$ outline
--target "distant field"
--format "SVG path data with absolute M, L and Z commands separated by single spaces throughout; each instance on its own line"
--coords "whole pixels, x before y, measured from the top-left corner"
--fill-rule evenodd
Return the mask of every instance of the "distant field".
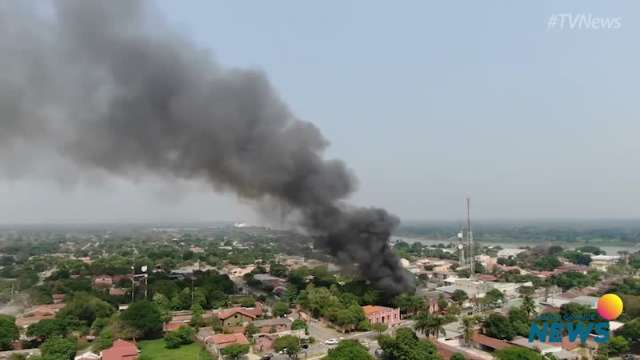
M 142 341 L 139 343 L 141 351 L 141 356 L 146 356 L 151 359 L 156 360 L 200 360 L 199 355 L 202 348 L 199 344 L 195 343 L 181 347 L 177 349 L 169 349 L 165 348 L 165 343 L 163 339 L 154 340 Z
M 580 245 L 586 244 L 600 246 L 633 246 L 640 243 L 640 221 L 612 221 L 596 220 L 590 221 L 585 220 L 581 221 L 497 222 L 481 221 L 474 223 L 474 237 L 476 241 L 483 242 L 506 243 L 519 243 L 538 244 L 543 242 Z M 395 232 L 395 236 L 420 237 L 436 241 L 445 241 L 454 239 L 457 233 L 464 228 L 464 223 L 460 222 L 423 223 L 417 222 L 409 222 L 404 224 Z

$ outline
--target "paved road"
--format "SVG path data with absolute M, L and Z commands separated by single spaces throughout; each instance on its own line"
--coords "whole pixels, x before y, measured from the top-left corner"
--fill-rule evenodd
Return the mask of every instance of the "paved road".
M 342 339 L 353 339 L 361 341 L 364 345 L 368 347 L 370 353 L 374 354 L 375 350 L 379 348 L 377 341 L 378 333 L 373 331 L 365 332 L 359 332 L 348 334 L 341 333 L 322 324 L 320 321 L 313 320 L 308 323 L 309 335 L 315 338 L 316 342 L 307 349 L 307 358 L 310 359 L 326 355 L 329 349 L 335 347 L 335 345 L 325 345 L 324 341 L 331 338 Z M 405 320 L 398 326 L 388 329 L 384 333 L 390 335 L 399 327 L 408 327 L 412 328 L 414 321 L 410 320 Z M 301 359 L 305 359 L 303 352 L 300 357 Z

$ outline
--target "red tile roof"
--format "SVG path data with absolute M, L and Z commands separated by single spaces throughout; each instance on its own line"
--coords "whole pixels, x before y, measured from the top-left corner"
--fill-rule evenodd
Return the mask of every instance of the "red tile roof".
M 163 331 L 168 332 L 174 331 L 180 329 L 181 327 L 188 326 L 189 324 L 185 322 L 170 322 L 163 324 Z
M 226 319 L 238 313 L 242 314 L 253 319 L 254 319 L 260 315 L 257 310 L 258 309 L 252 308 L 250 308 L 234 307 L 234 308 L 222 310 L 218 312 L 218 318 L 222 320 Z
M 504 341 L 487 336 L 476 332 L 473 336 L 472 341 L 478 344 L 489 347 L 495 350 L 499 350 L 513 346 Z
M 391 308 L 379 306 L 371 305 L 370 305 L 361 306 L 365 316 L 367 317 L 373 314 L 384 312 L 392 311 L 393 309 Z
M 461 349 L 444 343 L 437 340 L 434 344 L 436 346 L 438 353 L 443 359 L 448 360 L 456 353 L 460 353 L 463 354 L 464 358 L 470 360 L 484 360 L 484 358 L 482 357 L 466 351 L 466 349 Z
M 113 346 L 101 352 L 102 360 L 130 360 L 137 359 L 139 351 L 137 347 L 134 343 L 119 339 L 113 342 Z

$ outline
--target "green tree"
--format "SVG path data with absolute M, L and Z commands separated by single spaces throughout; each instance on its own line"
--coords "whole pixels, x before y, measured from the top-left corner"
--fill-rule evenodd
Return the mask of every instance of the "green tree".
M 253 323 L 251 323 L 245 328 L 245 332 L 244 332 L 247 338 L 250 339 L 256 334 L 260 331 L 259 330 Z
M 234 360 L 240 359 L 241 357 L 249 352 L 249 345 L 243 344 L 234 344 L 224 348 L 221 352 L 223 356 L 227 359 Z
M 190 323 L 191 326 L 195 328 L 199 328 L 203 326 L 204 326 L 204 322 L 203 317 L 204 311 L 201 305 L 199 304 L 194 304 L 191 309 L 192 313 L 192 317 Z
M 467 316 L 462 318 L 462 329 L 463 339 L 465 346 L 470 346 L 477 323 L 478 322 L 476 318 L 471 316 Z
M 590 255 L 582 252 L 576 251 L 566 251 L 561 255 L 565 258 L 571 262 L 575 264 L 580 265 L 589 266 L 592 260 Z
M 527 314 L 523 309 L 519 308 L 512 308 L 508 314 L 508 318 L 514 330 L 518 335 L 523 336 L 528 336 L 530 325 L 529 318 Z
M 626 323 L 625 323 L 624 327 L 616 332 L 616 335 L 622 336 L 626 339 L 631 342 L 636 341 L 640 341 L 640 319 L 635 319 Z M 625 302 L 625 306 L 627 305 Z
M 568 290 L 572 288 L 580 288 L 594 285 L 598 281 L 593 278 L 580 272 L 573 271 L 569 271 L 554 276 L 552 279 L 553 283 L 560 287 L 564 290 Z
M 378 342 L 383 352 L 383 359 L 388 360 L 402 359 L 405 360 L 440 360 L 441 358 L 437 353 L 437 349 L 431 342 L 420 340 L 412 330 L 408 328 L 401 328 L 396 331 L 395 337 L 388 336 L 384 335 L 379 338 Z
M 412 316 L 425 307 L 425 303 L 423 298 L 412 294 L 408 294 L 404 293 L 396 297 L 394 301 L 395 306 L 399 308 L 401 313 L 407 315 Z
M 27 330 L 27 336 L 40 338 L 41 339 L 46 339 L 53 336 L 58 336 L 63 337 L 67 335 L 67 331 L 66 324 L 62 320 L 56 319 L 43 319 L 36 323 L 29 326 Z
M 438 307 L 441 311 L 446 310 L 449 304 L 448 302 L 442 294 L 440 294 L 437 301 Z
M 609 342 L 605 345 L 604 349 L 599 347 L 599 351 L 605 352 L 610 356 L 616 356 L 620 355 L 629 351 L 630 347 L 629 341 L 627 341 L 624 337 L 620 336 L 614 336 L 609 339 Z
M 389 327 L 385 324 L 381 323 L 376 323 L 372 325 L 371 326 L 371 330 L 375 331 L 376 332 L 380 335 L 385 332 L 388 328 Z
M 543 256 L 536 260 L 533 265 L 535 269 L 546 271 L 551 271 L 555 269 L 561 265 L 561 263 L 557 257 L 556 256 L 552 256 L 546 255 L 548 256 Z
M 123 322 L 137 330 L 146 338 L 150 338 L 161 334 L 163 321 L 162 314 L 155 303 L 144 300 L 133 303 L 122 313 L 121 318 Z
M 494 352 L 494 357 L 499 360 L 546 360 L 543 356 L 536 352 L 526 348 L 516 347 L 510 347 Z
M 374 358 L 369 354 L 367 349 L 361 344 L 355 340 L 344 340 L 339 342 L 335 348 L 329 350 L 327 356 L 322 359 L 326 360 L 374 360 Z
M 48 339 L 41 345 L 40 349 L 42 353 L 44 359 L 49 360 L 71 360 L 74 358 L 76 351 L 76 344 L 73 340 L 64 338 L 57 336 L 55 336 Z
M 451 356 L 450 360 L 465 360 L 465 358 L 463 354 L 459 353 L 456 353 Z
M 274 304 L 274 305 L 272 309 L 273 315 L 277 317 L 281 317 L 289 313 L 289 304 L 285 302 L 279 301 Z
M 280 277 L 284 278 L 287 277 L 288 271 L 285 265 L 279 263 L 273 262 L 270 263 L 270 268 L 269 270 L 270 274 L 276 277 Z
M 274 350 L 278 352 L 282 351 L 287 354 L 291 358 L 296 358 L 301 349 L 300 340 L 298 337 L 290 335 L 286 335 L 276 339 L 273 344 Z
M 532 297 L 528 295 L 525 295 L 522 302 L 521 309 L 526 313 L 528 318 L 530 318 L 536 314 L 536 305 Z
M 485 335 L 499 339 L 507 340 L 511 340 L 516 336 L 516 332 L 513 326 L 507 317 L 497 313 L 491 313 L 485 320 L 482 325 L 483 331 Z
M 427 313 L 422 313 L 418 315 L 418 316 L 414 325 L 414 329 L 424 334 L 428 337 L 436 337 L 440 335 L 447 335 L 443 327 L 445 323 L 443 317 L 436 315 L 431 315 Z
M 499 290 L 494 288 L 494 289 L 489 290 L 482 299 L 482 304 L 487 307 L 492 308 L 494 308 L 498 306 L 504 301 L 504 294 Z
M 56 318 L 64 321 L 68 324 L 79 324 L 90 327 L 97 318 L 108 318 L 113 314 L 115 310 L 113 306 L 106 302 L 94 296 L 84 293 L 75 293 L 72 298 L 67 301 L 65 307 L 56 314 Z
M 15 323 L 15 318 L 7 315 L 0 315 L 0 350 L 9 350 L 13 341 L 18 339 L 19 335 L 19 330 Z
M 305 321 L 300 319 L 297 319 L 293 321 L 292 326 L 292 330 L 307 329 L 307 325 Z
M 187 326 L 183 326 L 177 330 L 169 332 L 164 336 L 165 345 L 167 348 L 172 349 L 178 348 L 183 345 L 187 345 L 193 343 L 193 339 L 195 332 L 193 328 Z
M 588 253 L 596 255 L 606 255 L 606 251 L 603 250 L 598 247 L 594 246 L 586 245 L 588 246 L 583 246 L 575 249 L 577 250 L 575 251 L 579 251 L 584 253 Z
M 469 298 L 467 294 L 464 290 L 458 289 L 452 293 L 451 297 L 452 301 L 456 302 L 459 306 L 462 306 L 464 302 Z
M 105 327 L 99 334 L 93 344 L 93 350 L 98 352 L 102 350 L 106 349 L 112 346 L 114 339 L 113 332 L 111 328 Z

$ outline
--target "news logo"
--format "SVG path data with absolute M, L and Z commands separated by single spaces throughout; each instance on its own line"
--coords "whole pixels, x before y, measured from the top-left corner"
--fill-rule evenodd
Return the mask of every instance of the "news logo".
M 549 314 L 544 314 L 538 317 L 531 325 L 528 340 L 530 343 L 538 340 L 542 342 L 561 343 L 565 334 L 568 338 L 569 342 L 574 342 L 579 339 L 584 344 L 593 333 L 593 340 L 597 343 L 605 343 L 609 341 L 610 333 L 609 322 L 618 318 L 621 314 L 623 310 L 623 303 L 620 297 L 615 294 L 605 294 L 598 300 L 597 304 L 596 313 L 564 316 L 559 322 L 558 318 Z
M 612 321 L 618 318 L 621 314 L 623 310 L 623 303 L 621 299 L 618 295 L 614 294 L 605 294 L 598 300 L 597 307 L 597 312 L 602 318 L 607 320 Z

